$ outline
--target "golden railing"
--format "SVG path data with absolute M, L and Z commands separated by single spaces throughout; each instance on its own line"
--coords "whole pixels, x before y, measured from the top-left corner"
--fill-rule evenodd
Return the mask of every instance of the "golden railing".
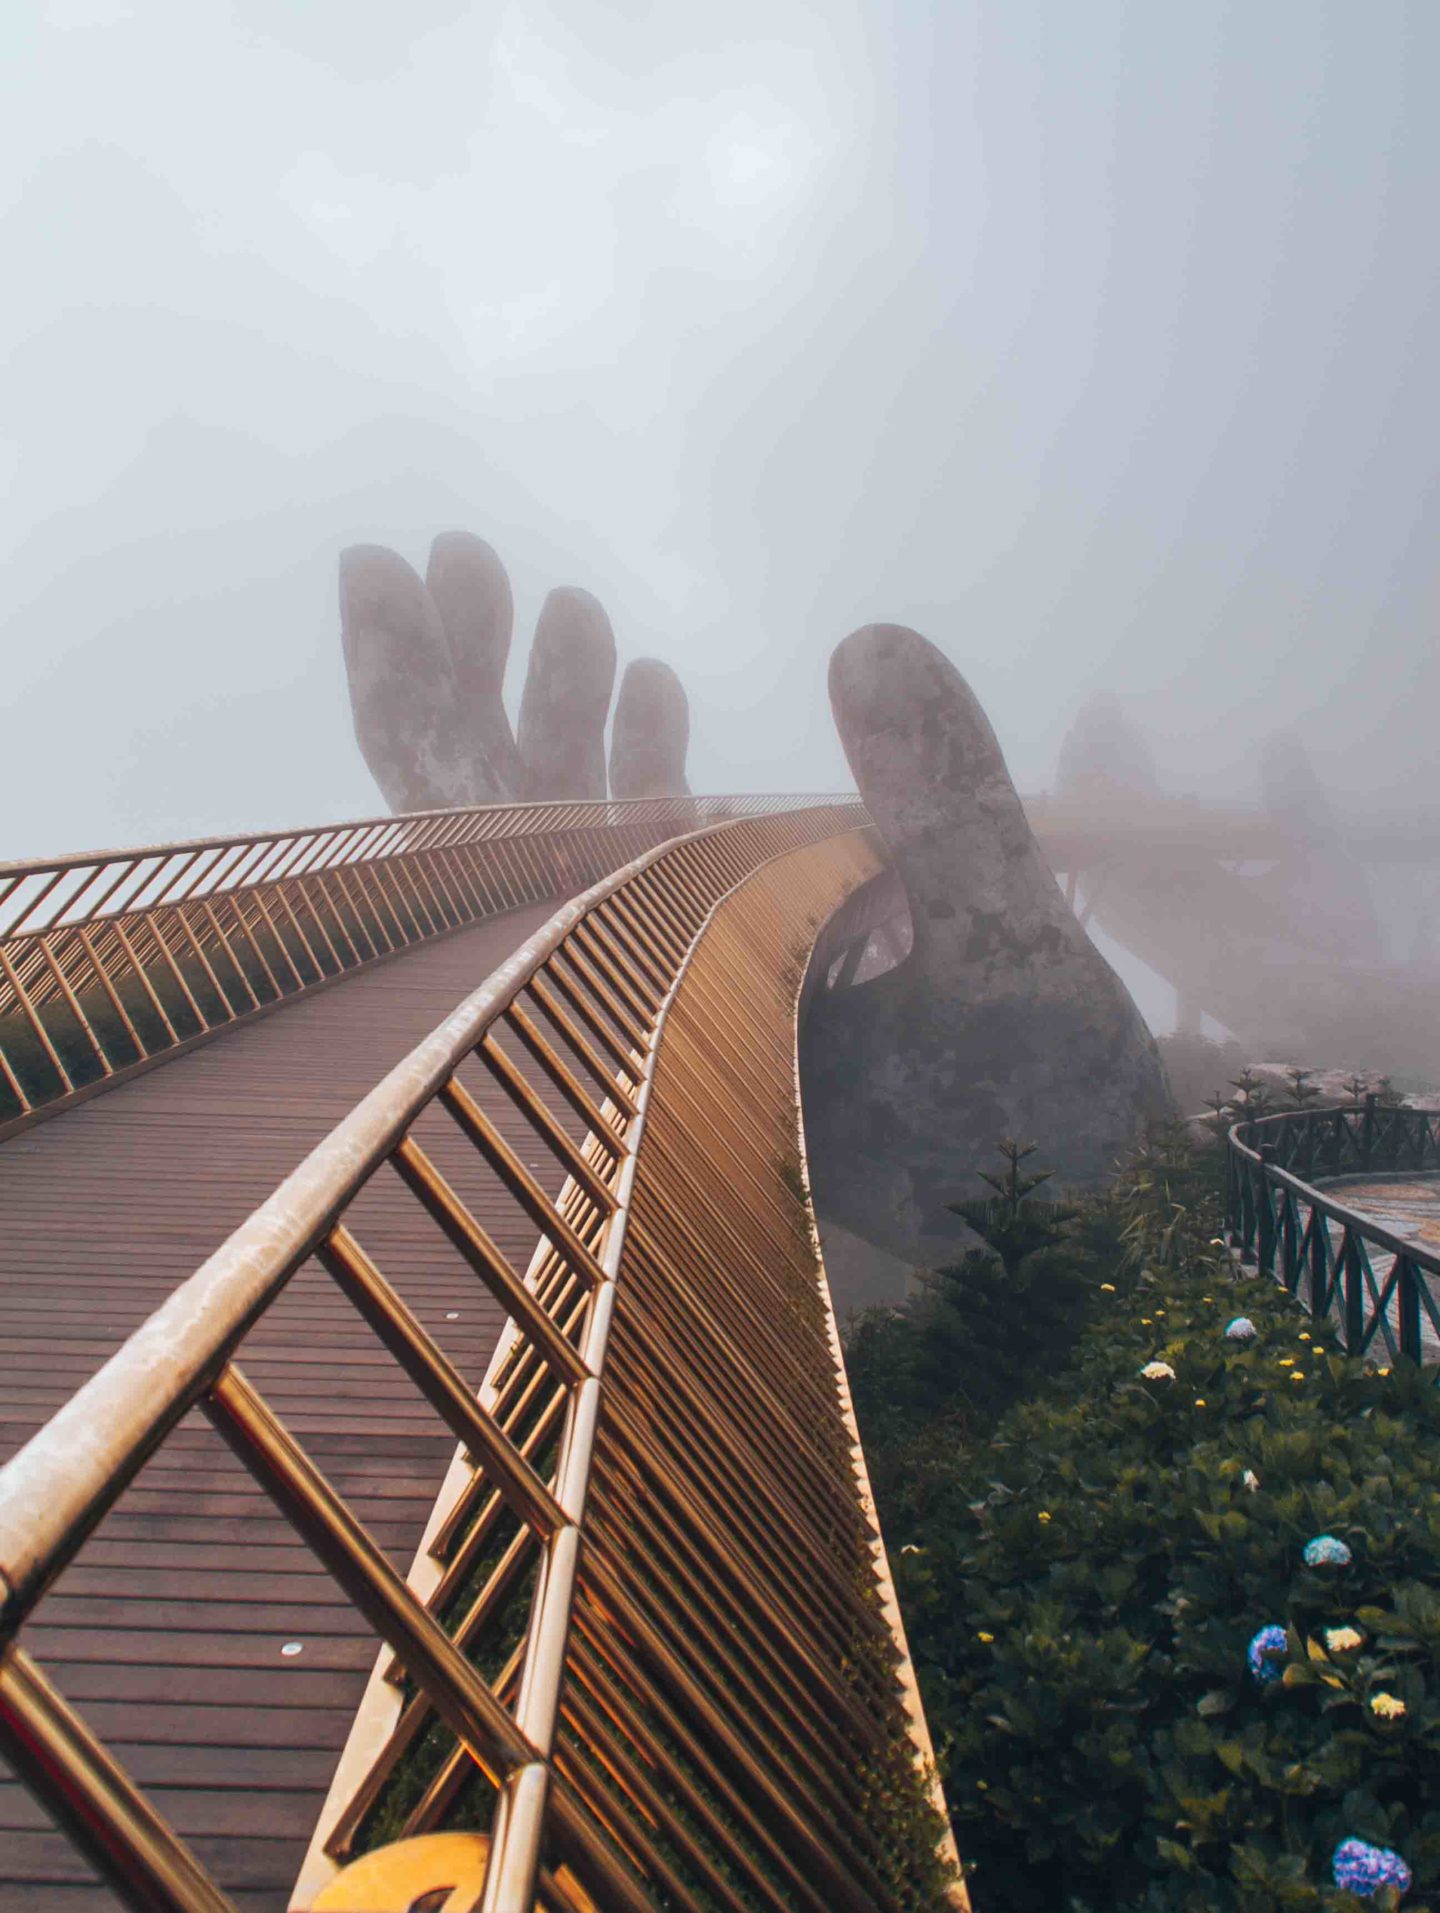
M 367 819 L 351 823 L 0 864 L 0 1136 L 110 1086 L 231 1026 L 418 943 L 507 910 L 570 896 L 659 842 L 720 819 L 806 808 L 825 798 L 749 796 L 516 805 Z
M 366 1700 L 390 1709 L 383 1754 L 338 1776 L 295 1904 L 306 1905 L 341 1860 L 422 1827 L 487 1827 L 482 1913 L 653 1913 L 656 1906 L 887 1913 L 907 1902 L 874 1798 L 900 1747 L 907 1768 L 928 1747 L 868 1496 L 808 1202 L 794 1069 L 796 1004 L 816 929 L 883 861 L 860 806 L 840 803 L 715 826 L 650 853 L 571 903 L 393 1072 L 0 1473 L 0 1750 L 127 1905 L 154 1913 L 222 1913 L 229 1902 L 25 1652 L 16 1636 L 54 1579 L 185 1413 L 198 1405 L 390 1650 Z M 309 1258 L 315 1257 L 458 1438 L 463 1454 L 407 1584 L 235 1363 L 245 1336 Z M 478 1399 L 376 1264 L 346 1219 L 364 1183 L 387 1164 L 509 1318 Z M 420 1138 L 448 1119 L 536 1223 L 542 1246 L 524 1277 L 506 1261 Z M 565 1173 L 554 1201 L 475 1099 L 476 1071 L 501 1085 Z M 407 1768 L 401 1807 L 386 1809 L 386 1784 Z

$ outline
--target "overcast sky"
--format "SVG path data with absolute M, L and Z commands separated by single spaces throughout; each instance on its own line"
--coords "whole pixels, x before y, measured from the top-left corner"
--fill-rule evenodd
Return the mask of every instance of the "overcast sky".
M 1172 787 L 1249 796 L 1266 735 L 1286 722 L 1304 732 L 1333 788 L 1398 808 L 1430 798 L 1437 697 L 1437 227 L 1440 223 L 1440 6 L 1433 0 L 692 0 L 463 4 L 458 0 L 13 0 L 0 12 L 3 292 L 0 854 L 367 813 L 380 803 L 350 735 L 338 639 L 335 557 L 351 541 L 391 543 L 421 567 L 435 531 L 465 525 L 497 545 L 517 588 L 517 667 L 545 590 L 572 581 L 603 597 L 622 650 L 672 661 L 691 691 L 697 789 L 818 788 L 846 779 L 823 692 L 828 651 L 851 627 L 876 618 L 911 622 L 943 646 L 985 701 L 1022 788 L 1045 787 L 1068 719 L 1093 689 L 1114 690 L 1148 732 Z

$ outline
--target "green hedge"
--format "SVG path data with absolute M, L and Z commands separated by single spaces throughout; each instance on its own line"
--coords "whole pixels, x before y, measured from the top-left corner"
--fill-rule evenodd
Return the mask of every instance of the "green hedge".
M 1440 1399 L 1417 1371 L 1365 1372 L 1268 1281 L 1237 1278 L 1226 1253 L 1199 1235 L 1215 1218 L 1191 1184 L 1180 1203 L 1164 1180 L 1129 1200 L 1179 1218 L 1168 1233 L 1129 1223 L 1146 1266 L 1138 1273 L 1094 1266 L 1078 1342 L 982 1435 L 953 1410 L 881 1444 L 882 1515 L 960 1847 L 979 1913 L 1221 1912 L 1396 1905 L 1392 1887 L 1364 1902 L 1330 1884 L 1335 1847 L 1352 1836 L 1400 1854 L 1415 1876 L 1405 1907 L 1417 1910 L 1440 1882 Z M 875 1422 L 876 1349 L 893 1365 L 897 1341 L 925 1332 L 912 1315 L 851 1345 L 862 1426 Z M 1275 1623 L 1287 1630 L 1282 1678 L 1259 1682 L 1246 1664 L 1251 1637 Z M 1348 1567 L 1306 1568 L 1304 1544 L 1324 1533 L 1343 1539 L 1354 1556 Z M 1248 1344 L 1226 1339 L 1226 1323 L 1243 1313 L 1258 1331 Z M 1174 1380 L 1141 1375 L 1155 1361 L 1173 1368 Z

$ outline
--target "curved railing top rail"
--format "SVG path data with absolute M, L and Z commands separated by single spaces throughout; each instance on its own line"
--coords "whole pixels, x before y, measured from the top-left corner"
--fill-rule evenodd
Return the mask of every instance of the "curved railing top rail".
M 1324 1178 L 1358 1174 L 1420 1173 L 1440 1169 L 1440 1148 L 1437 1144 L 1440 1113 L 1413 1109 L 1381 1109 L 1371 1099 L 1359 1105 L 1297 1111 L 1283 1111 L 1235 1125 L 1229 1132 L 1230 1144 L 1243 1158 L 1266 1166 L 1274 1182 L 1306 1196 L 1337 1221 L 1361 1231 L 1389 1253 L 1407 1255 L 1429 1273 L 1440 1276 L 1440 1250 L 1431 1251 L 1413 1238 L 1388 1229 L 1373 1216 L 1348 1207 L 1334 1192 L 1316 1187 L 1289 1165 L 1300 1157 L 1300 1144 Z M 1321 1144 L 1330 1146 L 1327 1157 L 1317 1153 Z
M 1393 1358 L 1428 1359 L 1422 1324 L 1440 1341 L 1440 1307 L 1433 1281 L 1440 1278 L 1440 1252 L 1347 1204 L 1340 1194 L 1316 1183 L 1353 1175 L 1379 1177 L 1440 1171 L 1440 1112 L 1381 1106 L 1373 1095 L 1354 1106 L 1283 1112 L 1238 1123 L 1227 1132 L 1226 1223 L 1230 1244 L 1262 1274 L 1272 1275 L 1308 1304 L 1312 1315 L 1336 1322 L 1348 1351 L 1362 1355 L 1379 1339 Z
M 637 824 L 672 824 L 676 833 L 726 819 L 795 810 L 848 799 L 845 795 L 793 793 L 673 797 L 514 804 L 427 811 L 108 849 L 94 849 L 41 858 L 0 861 L 0 939 L 145 908 L 163 892 L 167 903 L 411 852 L 499 839 Z M 173 892 L 164 888 L 181 861 L 185 879 Z
M 544 803 L 438 811 L 0 865 L 0 1136 L 54 1113 L 227 1028 L 376 961 L 501 912 L 565 898 L 661 841 L 727 819 L 800 813 L 837 800 L 791 794 Z

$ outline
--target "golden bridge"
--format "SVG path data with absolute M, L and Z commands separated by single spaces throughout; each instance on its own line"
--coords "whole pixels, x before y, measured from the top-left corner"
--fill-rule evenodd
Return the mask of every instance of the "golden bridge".
M 705 1909 L 862 1913 L 910 1906 L 883 1802 L 898 1772 L 933 1801 L 935 1839 L 949 1851 L 926 1726 L 869 1494 L 810 1202 L 795 1060 L 805 994 L 842 974 L 895 899 L 882 843 L 853 796 L 659 799 L 453 811 L 0 865 L 0 1454 L 0 1905 L 53 1913 L 373 1908 L 399 1913 Z M 1040 804 L 1031 813 L 1058 871 L 1186 846 L 1198 859 L 1273 855 L 1265 822 L 1148 807 L 1139 819 Z
M 90 855 L 0 868 L 0 1244 L 7 1304 L 0 1381 L 8 1462 L 0 1476 L 0 1747 L 12 1773 L 0 1796 L 0 1903 L 42 1910 L 352 1907 L 867 1909 L 902 1904 L 875 1797 L 897 1760 L 930 1772 L 930 1750 L 866 1482 L 807 1192 L 795 1065 L 796 1012 L 812 954 L 839 907 L 883 868 L 875 833 L 854 799 L 748 799 L 526 806 Z

